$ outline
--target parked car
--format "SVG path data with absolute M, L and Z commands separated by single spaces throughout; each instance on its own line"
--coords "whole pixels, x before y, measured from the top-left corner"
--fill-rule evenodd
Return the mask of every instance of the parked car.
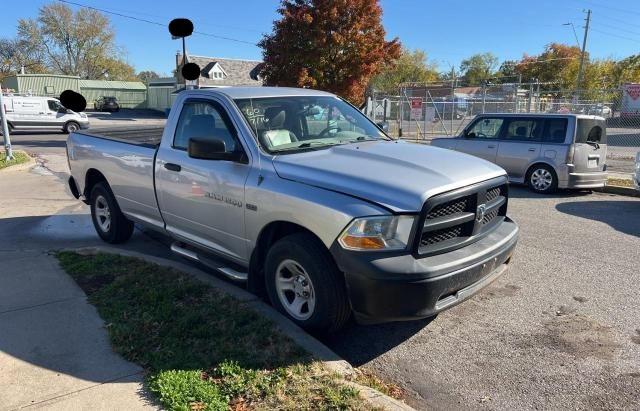
M 59 130 L 65 133 L 68 133 L 83 129 L 89 128 L 89 121 L 85 113 L 77 113 L 63 107 L 58 99 L 50 97 L 24 96 L 8 94 L 3 96 L 9 130 Z
M 431 144 L 437 147 L 447 148 L 467 153 L 495 163 L 507 171 L 510 181 L 517 183 L 525 183 L 534 191 L 540 193 L 550 193 L 559 188 L 595 188 L 604 186 L 607 179 L 606 164 L 607 139 L 605 119 L 601 117 L 571 114 L 484 114 L 476 117 L 456 138 L 435 138 Z
M 107 96 L 103 96 L 98 99 L 94 102 L 94 109 L 98 111 L 118 112 L 120 108 L 116 97 Z
M 306 329 L 332 331 L 339 329 L 353 313 L 358 321 L 367 323 L 430 317 L 468 298 L 506 271 L 519 236 L 516 224 L 507 215 L 508 184 L 504 170 L 484 160 L 438 148 L 392 140 L 352 105 L 329 93 L 305 89 L 258 87 L 234 87 L 184 91 L 177 96 L 164 129 L 150 128 L 72 133 L 67 140 L 71 192 L 90 205 L 93 223 L 101 239 L 112 244 L 129 240 L 135 222 L 175 237 L 172 251 L 208 265 L 235 280 L 247 281 L 250 291 L 265 294 L 278 310 Z
M 606 105 L 599 103 L 601 104 L 596 104 L 590 107 L 588 114 L 593 115 L 600 116 L 606 118 L 611 117 L 612 113 L 612 111 L 610 107 Z
M 634 185 L 636 189 L 640 191 L 640 150 L 636 155 L 635 166 L 634 181 Z

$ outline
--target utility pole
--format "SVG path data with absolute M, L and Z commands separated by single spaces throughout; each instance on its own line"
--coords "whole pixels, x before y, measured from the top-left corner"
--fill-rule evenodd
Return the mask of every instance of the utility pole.
M 4 106 L 3 97 L 2 86 L 0 83 L 0 113 L 1 117 L 2 129 L 4 144 L 6 157 L 6 161 L 13 159 L 13 155 L 12 148 L 10 140 L 9 130 L 6 117 L 5 104 Z
M 579 92 L 581 86 L 583 74 L 585 55 L 589 28 L 590 24 L 591 15 L 591 11 L 589 8 L 587 11 L 586 23 L 584 32 L 584 36 L 582 46 L 580 62 L 576 85 L 576 103 L 579 98 L 580 90 Z

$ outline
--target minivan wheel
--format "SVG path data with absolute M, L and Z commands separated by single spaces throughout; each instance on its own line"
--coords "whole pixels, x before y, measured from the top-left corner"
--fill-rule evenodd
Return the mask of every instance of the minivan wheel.
M 297 233 L 285 237 L 276 242 L 269 250 L 266 258 L 265 271 L 266 288 L 272 305 L 278 310 L 304 329 L 311 331 L 334 332 L 342 328 L 349 318 L 351 313 L 343 277 L 326 248 L 312 235 L 305 233 Z
M 536 165 L 529 171 L 527 180 L 529 188 L 533 191 L 539 193 L 553 193 L 557 188 L 558 182 L 557 177 L 554 171 L 551 167 L 544 165 Z
M 91 213 L 93 223 L 96 230 L 101 239 L 107 243 L 116 244 L 125 242 L 132 236 L 134 228 L 134 223 L 126 218 L 122 213 L 111 190 L 106 183 L 102 182 L 95 185 L 91 191 L 90 199 Z
M 66 133 L 70 133 L 75 132 L 80 129 L 80 127 L 78 123 L 72 121 L 65 124 L 64 131 Z

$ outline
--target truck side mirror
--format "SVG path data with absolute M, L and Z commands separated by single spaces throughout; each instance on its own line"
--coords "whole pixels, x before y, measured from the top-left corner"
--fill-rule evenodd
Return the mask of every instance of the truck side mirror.
M 385 121 L 383 121 L 377 123 L 377 126 L 386 133 L 388 133 L 389 129 L 389 123 Z
M 190 138 L 188 146 L 188 155 L 192 158 L 212 160 L 222 160 L 238 162 L 242 162 L 245 157 L 243 151 L 227 151 L 225 141 L 219 139 Z

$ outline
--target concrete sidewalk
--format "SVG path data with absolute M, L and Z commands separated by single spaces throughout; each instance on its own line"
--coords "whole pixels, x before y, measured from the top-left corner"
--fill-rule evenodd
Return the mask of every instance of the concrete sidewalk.
M 87 214 L 87 208 L 67 194 L 62 183 L 66 166 L 62 159 L 53 158 L 45 167 L 29 171 L 0 171 L 0 303 L 0 411 L 27 407 L 45 409 L 129 410 L 157 408 L 148 399 L 142 388 L 143 370 L 138 366 L 126 361 L 112 351 L 105 325 L 82 291 L 68 275 L 59 268 L 56 258 L 48 253 L 50 249 L 98 243 Z

